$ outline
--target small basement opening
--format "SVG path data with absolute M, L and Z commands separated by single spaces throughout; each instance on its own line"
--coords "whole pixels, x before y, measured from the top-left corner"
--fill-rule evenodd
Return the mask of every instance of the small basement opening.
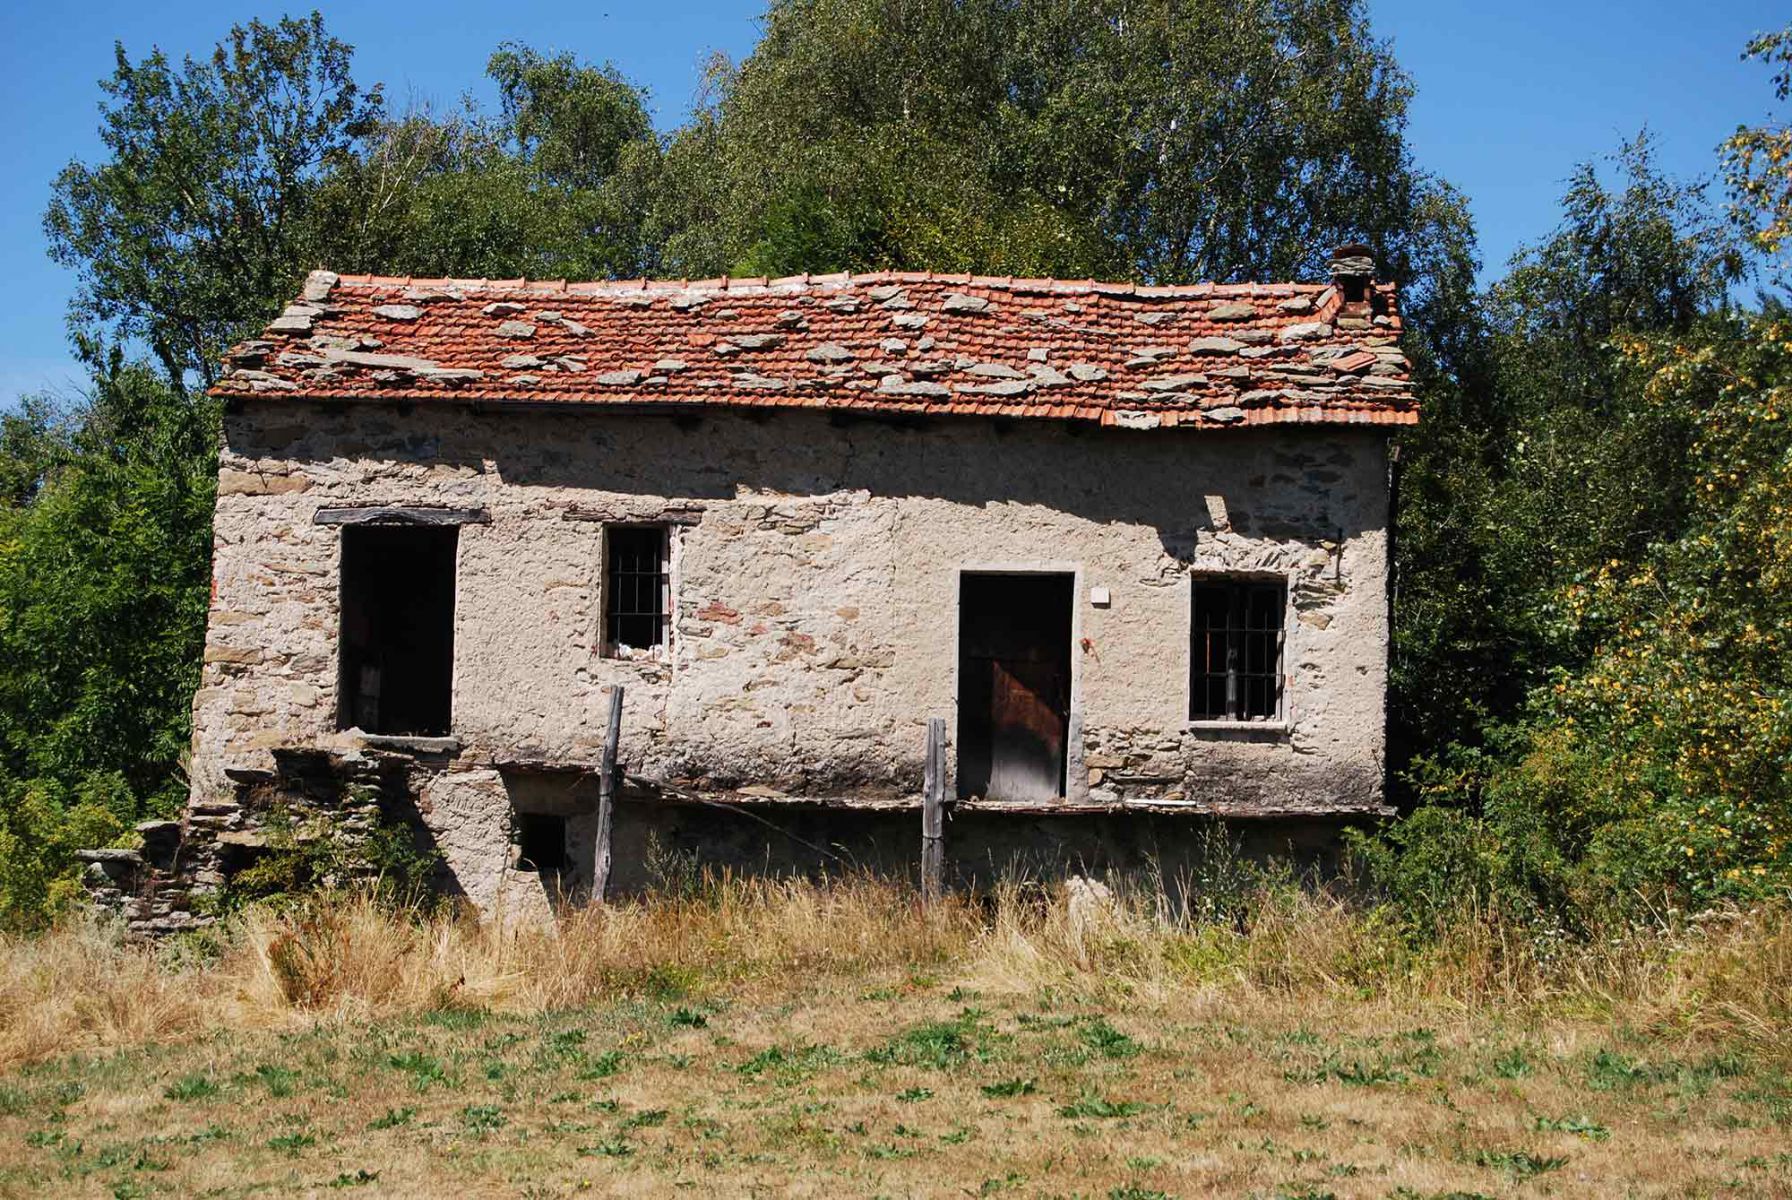
M 450 732 L 456 556 L 458 531 L 456 527 L 348 526 L 342 529 L 339 721 L 344 728 L 355 727 L 376 734 L 439 736 Z
M 568 824 L 566 816 L 536 813 L 516 813 L 518 837 L 518 864 L 521 869 L 532 870 L 544 875 L 557 874 L 566 869 Z
M 966 573 L 961 577 L 959 643 L 958 796 L 1020 802 L 1048 801 L 1064 796 L 1071 688 L 1071 633 L 1075 576 L 1059 573 L 1017 574 Z

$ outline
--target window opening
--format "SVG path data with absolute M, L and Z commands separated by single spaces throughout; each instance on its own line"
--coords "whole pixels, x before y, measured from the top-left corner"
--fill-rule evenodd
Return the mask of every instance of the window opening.
M 664 526 L 619 526 L 608 529 L 607 540 L 605 602 L 605 643 L 609 653 L 618 657 L 657 656 L 667 644 L 667 617 L 670 607 L 669 532 Z
M 343 728 L 357 727 L 368 733 L 437 736 L 450 731 L 457 527 L 344 526 L 341 537 L 341 612 L 338 719 Z
M 1283 622 L 1287 589 L 1283 580 L 1249 579 L 1196 579 L 1193 590 L 1191 720 L 1273 720 L 1281 716 L 1283 699 Z

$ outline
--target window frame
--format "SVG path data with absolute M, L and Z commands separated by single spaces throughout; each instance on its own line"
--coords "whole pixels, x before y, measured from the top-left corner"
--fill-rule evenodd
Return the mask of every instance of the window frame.
M 1187 728 L 1286 731 L 1291 725 L 1290 695 L 1292 679 L 1288 669 L 1288 648 L 1290 588 L 1288 577 L 1274 573 L 1211 571 L 1193 573 L 1187 601 L 1188 653 L 1184 718 Z M 1224 588 L 1229 594 L 1227 622 L 1224 627 L 1228 650 L 1248 659 L 1247 637 L 1273 633 L 1273 668 L 1265 671 L 1212 671 L 1203 669 L 1202 630 L 1198 622 L 1203 589 Z M 1275 588 L 1276 623 L 1273 628 L 1252 628 L 1249 623 L 1252 590 Z M 1249 679 L 1259 679 L 1274 687 L 1273 704 L 1268 714 L 1248 715 Z M 1206 705 L 1212 680 L 1228 677 L 1228 695 L 1223 712 L 1215 712 Z
M 663 522 L 641 521 L 608 523 L 604 527 L 599 568 L 601 573 L 598 640 L 601 657 L 623 661 L 662 662 L 670 659 L 675 611 L 674 584 L 675 525 Z M 620 597 L 614 561 L 617 533 L 657 532 L 659 541 L 658 577 L 659 609 L 657 614 L 637 613 L 615 614 L 612 607 Z M 635 646 L 624 643 L 615 635 L 618 618 L 640 618 L 656 614 L 659 625 L 657 642 L 649 646 Z M 646 576 L 650 572 L 630 571 L 631 576 Z

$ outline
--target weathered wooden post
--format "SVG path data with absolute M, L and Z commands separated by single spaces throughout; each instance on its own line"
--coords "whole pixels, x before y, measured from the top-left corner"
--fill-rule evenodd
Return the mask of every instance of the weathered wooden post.
M 945 723 L 943 718 L 934 717 L 928 723 L 924 775 L 924 787 L 922 817 L 922 889 L 924 902 L 931 905 L 939 901 L 944 890 L 944 851 L 943 810 L 945 786 Z
M 606 902 L 612 861 L 611 842 L 614 800 L 619 773 L 617 762 L 624 691 L 623 684 L 612 685 L 606 734 L 600 768 L 595 870 L 593 884 L 593 900 L 599 903 Z

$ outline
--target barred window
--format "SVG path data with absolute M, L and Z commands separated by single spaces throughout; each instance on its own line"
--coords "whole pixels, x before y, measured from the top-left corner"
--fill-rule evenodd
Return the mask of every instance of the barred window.
M 1194 583 L 1191 641 L 1191 720 L 1273 721 L 1283 714 L 1283 620 L 1286 603 L 1286 584 L 1284 580 L 1249 577 L 1232 578 L 1197 578 Z
M 667 643 L 667 616 L 670 606 L 669 531 L 665 526 L 615 526 L 608 529 L 605 586 L 605 641 L 608 654 L 625 657 L 657 654 Z

